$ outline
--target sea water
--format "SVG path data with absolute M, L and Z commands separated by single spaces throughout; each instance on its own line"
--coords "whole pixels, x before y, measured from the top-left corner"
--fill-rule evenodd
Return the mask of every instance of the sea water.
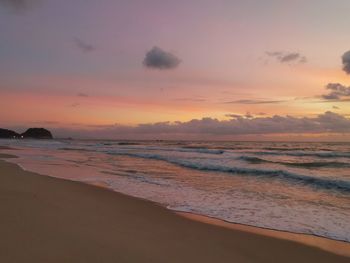
M 306 143 L 284 142 L 195 142 L 173 141 L 110 141 L 58 140 L 43 141 L 35 140 L 0 140 L 0 146 L 9 146 L 17 149 L 5 152 L 20 156 L 16 159 L 10 159 L 25 169 L 46 175 L 98 185 L 133 196 L 144 198 L 161 204 L 173 210 L 191 212 L 221 219 L 231 222 L 298 233 L 311 234 L 350 242 L 350 143 Z

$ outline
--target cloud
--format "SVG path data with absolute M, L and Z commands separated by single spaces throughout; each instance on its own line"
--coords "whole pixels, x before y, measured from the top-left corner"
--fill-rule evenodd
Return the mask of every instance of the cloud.
M 69 105 L 69 107 L 76 108 L 80 106 L 80 103 L 73 103 Z
M 322 98 L 326 100 L 338 100 L 349 99 L 350 97 L 350 87 L 347 87 L 339 83 L 330 83 L 326 85 L 326 89 L 330 91 L 328 92 L 330 93 L 322 95 Z
M 254 118 L 254 115 L 259 116 L 263 116 L 267 114 L 263 112 L 255 113 L 257 114 L 252 114 L 249 112 L 247 112 L 247 113 L 243 115 L 239 114 L 226 114 L 225 116 L 232 119 L 237 119 L 246 118 L 250 119 Z
M 346 132 L 350 133 L 350 120 L 338 114 L 331 112 L 327 112 L 325 113 L 313 118 L 299 118 L 288 116 L 259 117 L 255 118 L 251 116 L 242 116 L 228 120 L 221 121 L 213 118 L 204 118 L 199 120 L 195 119 L 187 122 L 181 122 L 171 123 L 167 122 L 151 124 L 142 124 L 134 128 L 126 128 L 132 132 L 143 133 L 192 133 L 222 135 L 253 134 L 295 133 L 313 133 L 336 132 Z M 126 129 L 119 126 L 116 131 Z
M 346 52 L 345 52 L 342 57 L 343 70 L 348 74 L 350 74 L 350 50 Z
M 151 49 L 151 50 L 147 52 L 145 57 L 143 61 L 143 65 L 148 68 L 155 69 L 164 70 L 175 69 L 181 62 L 181 60 L 173 54 L 169 52 L 167 52 L 156 46 Z
M 0 0 L 0 5 L 2 5 L 6 8 L 8 8 L 18 13 L 25 11 L 31 7 L 35 4 L 39 2 L 39 0 Z
M 243 100 L 239 100 L 224 102 L 226 104 L 272 104 L 286 102 L 282 100 L 257 100 L 241 99 Z
M 231 119 L 227 120 L 220 120 L 212 118 L 193 119 L 187 122 L 162 122 L 151 124 L 142 124 L 135 126 L 112 125 L 106 126 L 87 127 L 79 131 L 78 127 L 72 131 L 72 135 L 78 131 L 81 137 L 118 138 L 162 138 L 166 139 L 181 138 L 217 138 L 228 136 L 246 136 L 267 135 L 272 136 L 278 134 L 329 134 L 345 134 L 350 135 L 350 119 L 338 114 L 329 111 L 314 117 L 306 117 L 300 118 L 289 116 L 255 117 L 247 115 L 230 115 Z M 59 135 L 62 132 L 55 131 Z M 70 134 L 66 130 L 65 134 Z
M 243 116 L 246 118 L 251 119 L 255 117 L 249 112 L 248 112 Z
M 278 51 L 276 52 L 266 52 L 266 55 L 269 57 L 275 58 L 278 62 L 283 63 L 287 63 L 291 64 L 293 63 L 297 64 L 306 63 L 307 61 L 307 60 L 306 56 L 296 52 L 286 52 Z
M 88 43 L 87 43 L 76 37 L 75 39 L 74 37 L 74 42 L 77 48 L 78 47 L 82 52 L 87 53 L 92 52 L 96 50 L 96 47 Z
M 89 97 L 89 95 L 85 93 L 78 93 L 77 96 L 80 97 Z
M 242 118 L 243 116 L 239 114 L 226 114 L 225 116 L 229 118 L 236 119 L 238 118 Z
M 199 97 L 195 98 L 174 98 L 173 101 L 186 102 L 206 102 L 207 100 L 206 98 L 202 97 Z

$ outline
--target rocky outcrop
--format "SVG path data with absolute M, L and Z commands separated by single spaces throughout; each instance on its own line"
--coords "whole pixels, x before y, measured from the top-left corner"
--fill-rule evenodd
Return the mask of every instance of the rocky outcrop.
M 53 139 L 53 137 L 50 131 L 46 129 L 42 128 L 29 128 L 28 130 L 21 134 L 19 134 L 16 132 L 11 130 L 5 129 L 0 128 L 0 138 L 3 139 L 22 139 L 26 138 L 35 139 Z
M 52 139 L 53 137 L 50 131 L 47 130 L 43 128 L 29 128 L 27 131 L 21 134 L 21 138 L 41 139 Z
M 5 129 L 1 129 L 0 127 L 0 138 L 4 138 L 8 139 L 9 138 L 19 138 L 20 136 L 19 134 L 11 130 Z

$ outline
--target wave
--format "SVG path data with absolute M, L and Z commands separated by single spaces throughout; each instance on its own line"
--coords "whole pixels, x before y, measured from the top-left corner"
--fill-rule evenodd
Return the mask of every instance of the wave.
M 122 150 L 130 150 L 151 151 L 155 151 L 176 152 L 181 152 L 211 154 L 222 154 L 226 151 L 222 150 L 220 150 L 201 148 L 186 149 L 180 148 L 171 148 L 151 147 L 126 147 L 129 146 L 134 146 L 134 144 L 117 144 L 121 146 L 127 146 L 119 148 Z M 96 147 L 91 148 L 81 147 L 66 147 L 60 148 L 60 150 L 71 151 L 83 151 L 90 152 L 102 150 L 100 151 L 104 152 L 104 149 L 99 149 L 100 146 L 109 146 L 108 144 L 104 144 L 102 145 L 96 145 L 98 146 Z M 136 143 L 135 146 L 137 146 Z
M 350 158 L 350 152 L 301 152 L 303 151 L 297 152 L 282 152 L 284 153 L 278 152 L 268 152 L 264 151 L 262 152 L 254 152 L 254 154 L 261 155 L 283 155 L 300 157 L 305 156 L 315 157 L 324 158 L 346 158 Z
M 132 148 L 133 144 L 122 144 L 120 148 L 122 150 L 128 150 L 153 151 L 175 152 L 190 153 L 198 153 L 209 154 L 220 155 L 224 153 L 225 152 L 224 150 L 220 150 L 203 148 L 193 148 L 189 149 L 179 148 L 172 148 L 150 147 L 133 147 Z M 100 151 L 104 152 L 107 150 L 104 148 L 99 149 L 101 148 L 99 146 L 108 146 L 110 145 L 99 145 L 98 146 L 98 147 L 89 148 L 81 147 L 64 147 L 59 149 L 61 150 L 70 151 L 74 151 L 91 152 Z M 127 146 L 125 147 L 122 146 Z
M 174 151 L 187 152 L 194 152 L 210 154 L 222 154 L 226 151 L 220 149 L 216 149 L 200 148 L 188 148 L 186 149 L 176 150 Z
M 324 148 L 306 147 L 272 147 L 264 147 L 263 150 L 274 151 L 288 151 L 286 152 L 295 151 L 323 151 L 330 152 L 334 150 L 328 148 Z
M 350 163 L 332 161 L 330 162 L 306 162 L 298 163 L 274 161 L 267 160 L 256 157 L 248 156 L 240 156 L 238 159 L 246 161 L 253 164 L 268 163 L 280 164 L 282 165 L 295 167 L 310 168 L 320 168 L 324 167 L 339 168 L 343 168 L 350 167 Z
M 119 142 L 116 144 L 121 145 L 142 145 L 140 143 L 134 142 Z
M 338 180 L 331 179 L 327 178 L 317 178 L 312 176 L 293 173 L 282 170 L 277 170 L 257 169 L 238 167 L 231 167 L 227 166 L 196 162 L 192 160 L 188 160 L 172 158 L 164 156 L 153 154 L 141 153 L 119 152 L 109 152 L 109 154 L 116 155 L 121 155 L 149 159 L 159 160 L 187 168 L 204 171 L 220 172 L 232 174 L 244 175 L 268 178 L 279 179 L 284 179 L 290 182 L 298 183 L 327 190 L 336 190 L 344 192 L 350 192 L 350 181 Z
M 144 147 L 122 147 L 119 149 L 124 150 L 131 150 L 150 151 L 156 151 L 173 152 L 177 152 L 194 153 L 213 154 L 222 154 L 226 151 L 218 149 L 198 148 L 180 148 L 160 147 L 146 147 L 142 146 Z
M 72 151 L 87 152 L 93 152 L 93 150 L 85 148 L 81 148 L 75 147 L 71 148 L 69 147 L 65 147 L 63 148 L 59 148 L 59 150 L 68 151 Z
M 187 145 L 189 146 L 184 146 L 181 148 L 188 149 L 200 149 L 217 150 L 247 150 L 252 149 L 251 147 L 231 146 L 218 145 L 212 146 L 203 146 L 191 145 Z
M 288 147 L 290 148 L 285 147 L 287 148 L 279 147 L 265 147 L 261 149 L 272 151 L 296 151 L 309 150 L 309 148 L 303 148 L 297 147 L 299 148 L 294 148 Z

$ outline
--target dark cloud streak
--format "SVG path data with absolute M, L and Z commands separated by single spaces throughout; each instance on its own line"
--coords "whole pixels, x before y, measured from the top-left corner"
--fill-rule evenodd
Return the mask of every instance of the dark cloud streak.
M 343 101 L 341 100 L 350 98 L 350 87 L 347 87 L 339 83 L 328 83 L 326 87 L 327 90 L 329 90 L 331 91 L 327 94 L 322 95 L 322 98 L 326 100 L 334 100 Z
M 32 7 L 34 5 L 41 1 L 39 0 L 0 0 L 0 5 L 4 6 L 4 7 L 9 9 L 17 13 L 21 13 Z
M 307 60 L 306 56 L 296 52 L 288 52 L 276 51 L 274 52 L 266 52 L 266 54 L 267 56 L 275 58 L 278 62 L 283 63 L 298 63 L 296 64 L 306 63 L 307 61 Z
M 350 50 L 346 52 L 345 52 L 342 57 L 343 70 L 348 74 L 350 74 Z
M 173 54 L 169 52 L 167 52 L 156 46 L 151 49 L 151 50 L 147 52 L 145 57 L 143 61 L 143 65 L 146 67 L 151 69 L 168 70 L 177 68 L 181 61 L 178 57 Z
M 286 101 L 280 100 L 257 100 L 241 99 L 243 100 L 239 100 L 224 102 L 226 104 L 249 104 L 247 105 L 254 104 L 271 104 L 282 103 Z
M 74 42 L 77 48 L 79 48 L 82 52 L 87 53 L 88 53 L 92 52 L 96 50 L 96 47 L 90 44 L 83 41 L 79 38 L 75 37 L 77 38 L 74 38 Z
M 89 97 L 89 95 L 85 93 L 78 93 L 77 96 L 80 97 Z

